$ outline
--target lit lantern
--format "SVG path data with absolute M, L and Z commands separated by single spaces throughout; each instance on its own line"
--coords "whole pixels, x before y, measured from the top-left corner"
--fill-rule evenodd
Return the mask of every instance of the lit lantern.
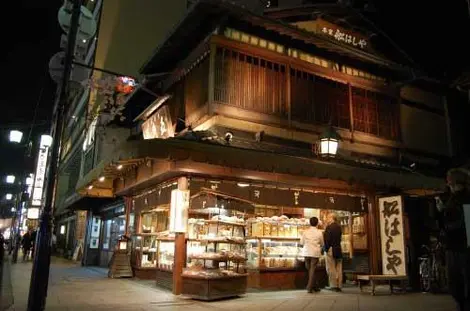
M 136 83 L 135 79 L 128 77 L 119 77 L 117 83 L 116 88 L 117 92 L 125 94 L 130 94 L 134 89 L 136 85 Z
M 27 219 L 31 219 L 34 220 L 39 219 L 39 208 L 37 207 L 29 207 L 27 210 Z
M 25 182 L 27 186 L 32 186 L 34 182 L 33 175 L 34 174 L 30 174 L 30 176 L 26 178 L 26 181 Z
M 16 143 L 20 143 L 22 139 L 23 135 L 24 134 L 20 131 L 16 130 L 12 130 L 11 132 L 10 130 L 9 138 L 10 142 Z
M 324 157 L 335 157 L 337 153 L 339 144 L 340 140 L 341 142 L 341 138 L 339 135 L 333 128 L 334 127 L 329 126 L 326 130 L 319 138 L 319 154 Z
M 44 134 L 45 135 L 41 135 L 40 143 L 40 147 L 43 148 L 50 148 L 52 144 L 53 139 L 52 136 Z
M 126 236 L 121 236 L 121 237 L 118 242 L 118 248 L 119 246 L 118 250 L 123 251 L 127 251 L 128 239 Z
M 15 176 L 13 175 L 10 175 L 6 176 L 6 182 L 9 184 L 13 184 L 15 181 Z
M 11 193 L 7 193 L 9 194 L 6 194 L 5 198 L 7 199 L 5 200 L 12 200 L 13 196 Z

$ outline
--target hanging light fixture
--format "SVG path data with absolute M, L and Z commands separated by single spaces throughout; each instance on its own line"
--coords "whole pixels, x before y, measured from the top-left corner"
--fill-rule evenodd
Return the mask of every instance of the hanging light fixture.
M 336 156 L 341 139 L 340 135 L 336 132 L 332 126 L 328 126 L 328 128 L 320 135 L 319 140 L 319 151 L 318 149 L 319 154 L 323 157 L 334 157 Z
M 22 139 L 23 135 L 23 132 L 16 130 L 11 130 L 9 134 L 9 138 L 10 142 L 15 143 L 20 143 Z

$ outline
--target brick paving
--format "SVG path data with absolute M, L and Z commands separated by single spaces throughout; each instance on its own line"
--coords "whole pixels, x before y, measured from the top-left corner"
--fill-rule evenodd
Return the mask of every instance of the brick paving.
M 157 288 L 153 282 L 146 282 L 130 279 L 108 279 L 104 268 L 85 268 L 69 261 L 54 258 L 52 262 L 47 303 L 47 310 L 65 310 L 159 310 L 163 311 L 188 310 L 239 310 L 248 311 L 252 310 L 277 311 L 313 310 L 318 311 L 357 311 L 364 310 L 379 311 L 406 310 L 419 311 L 423 310 L 442 311 L 451 311 L 455 310 L 453 302 L 448 295 L 412 294 L 389 295 L 386 287 L 379 287 L 377 296 L 371 296 L 365 293 L 361 293 L 355 288 L 346 288 L 343 293 L 334 293 L 327 291 L 315 294 L 309 294 L 303 291 L 261 292 L 251 293 L 239 298 L 207 303 L 174 296 L 168 291 Z M 2 287 L 2 300 L 4 291 L 14 297 L 14 305 L 7 310 L 24 311 L 26 307 L 31 269 L 31 262 L 25 263 L 20 262 L 15 265 L 7 265 L 4 272 L 4 279 L 6 273 L 11 272 L 11 288 L 7 289 L 8 285 Z

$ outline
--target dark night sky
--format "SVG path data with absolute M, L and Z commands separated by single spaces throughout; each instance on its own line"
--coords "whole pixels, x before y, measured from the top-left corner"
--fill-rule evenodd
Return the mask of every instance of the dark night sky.
M 55 84 L 50 80 L 47 70 L 50 57 L 58 51 L 61 32 L 57 22 L 57 11 L 63 1 L 59 0 L 36 1 L 32 0 L 9 1 L 10 8 L 3 7 L 4 17 L 0 23 L 2 31 L 2 46 L 0 59 L 1 81 L 4 90 L 0 95 L 1 108 L 0 119 L 1 140 L 0 145 L 0 170 L 1 186 L 5 174 L 18 172 L 24 165 L 21 148 L 12 148 L 7 142 L 7 129 L 17 125 L 22 126 L 26 133 L 32 123 L 36 104 L 39 100 L 36 122 L 44 123 L 34 127 L 31 138 L 36 139 L 38 135 L 48 130 L 54 96 Z M 455 74 L 466 68 L 470 68 L 468 40 L 470 33 L 470 18 L 466 0 L 430 0 L 374 0 L 377 11 L 372 18 L 405 50 L 424 68 L 435 75 Z M 4 192 L 0 187 L 0 195 Z M 7 21 L 10 16 L 13 21 Z M 33 161 L 29 161 L 31 168 Z

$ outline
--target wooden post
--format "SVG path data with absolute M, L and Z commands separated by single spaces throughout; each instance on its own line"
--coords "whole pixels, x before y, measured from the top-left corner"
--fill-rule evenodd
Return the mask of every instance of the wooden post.
M 183 281 L 182 275 L 185 264 L 186 258 L 186 252 L 185 233 L 175 233 L 175 250 L 174 254 L 173 277 L 173 295 L 179 295 L 182 293 Z M 188 190 L 188 179 L 185 177 L 180 177 L 178 180 L 178 190 Z
M 370 252 L 370 266 L 371 274 L 380 274 L 379 267 L 379 263 L 381 251 L 380 238 L 380 231 L 378 219 L 378 215 L 377 202 L 376 198 L 374 194 L 368 194 L 368 224 L 369 234 L 368 245 Z
M 132 206 L 132 198 L 128 197 L 124 197 L 125 211 L 125 236 L 129 237 L 130 232 L 129 231 L 129 226 L 130 214 Z
M 293 127 L 292 126 L 292 100 L 291 81 L 290 75 L 291 67 L 289 63 L 288 63 L 285 68 L 286 68 L 286 103 L 287 113 L 289 128 Z

